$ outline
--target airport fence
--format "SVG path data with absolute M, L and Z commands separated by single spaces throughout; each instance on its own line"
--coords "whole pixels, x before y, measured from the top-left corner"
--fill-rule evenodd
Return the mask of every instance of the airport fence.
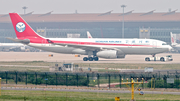
M 159 71 L 150 73 L 140 72 L 134 72 L 136 73 L 131 72 L 127 72 L 109 73 L 99 73 L 89 72 L 73 73 L 55 72 L 28 72 L 8 71 L 2 71 L 0 72 L 0 76 L 2 79 L 1 83 L 4 84 L 23 84 L 27 85 L 31 84 L 38 85 L 46 85 L 46 86 L 51 85 L 60 86 L 58 85 L 69 86 L 83 86 L 90 87 L 109 88 L 118 88 L 127 87 L 124 85 L 122 85 L 122 82 L 126 82 L 129 81 L 129 83 L 132 77 L 135 81 L 144 82 L 143 84 L 139 85 L 140 87 L 145 88 L 175 88 L 179 89 L 180 87 L 180 81 L 179 79 L 180 75 L 180 71 L 176 70 L 171 70 L 173 71 Z

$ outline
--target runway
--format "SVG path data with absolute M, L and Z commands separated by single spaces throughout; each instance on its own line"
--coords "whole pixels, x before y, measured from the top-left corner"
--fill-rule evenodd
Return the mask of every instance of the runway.
M 161 56 L 172 55 L 173 59 L 173 61 L 162 62 L 160 61 L 148 61 L 150 62 L 145 61 L 145 57 L 149 57 L 152 55 L 126 55 L 126 57 L 122 59 L 107 59 L 99 58 L 99 61 L 83 61 L 83 57 L 88 57 L 82 55 L 79 57 L 75 57 L 75 54 L 63 54 L 48 52 L 0 52 L 0 61 L 39 61 L 56 62 L 62 62 L 71 63 L 69 62 L 78 63 L 140 63 L 161 64 L 172 64 L 174 63 L 179 64 L 180 62 L 180 58 L 179 60 L 180 54 L 176 53 L 165 53 L 155 55 L 157 56 Z M 50 57 L 48 56 L 52 54 L 53 54 L 53 57 Z

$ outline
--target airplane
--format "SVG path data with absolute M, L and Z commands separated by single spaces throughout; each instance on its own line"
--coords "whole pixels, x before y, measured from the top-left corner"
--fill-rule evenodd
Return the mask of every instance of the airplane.
M 171 46 L 180 53 L 180 44 L 176 43 L 176 34 L 174 34 L 171 32 L 170 31 L 171 37 Z
M 100 57 L 101 58 L 112 59 L 125 58 L 125 56 L 129 54 L 148 55 L 153 55 L 169 51 L 172 47 L 165 42 L 159 40 L 151 39 L 124 39 L 96 38 L 91 38 L 87 40 L 87 38 L 46 38 L 36 33 L 26 22 L 23 18 L 22 18 L 16 13 L 9 13 L 17 38 L 18 39 L 10 38 L 6 38 L 13 41 L 22 43 L 32 47 L 41 49 L 47 51 L 59 53 L 68 54 L 75 54 L 88 55 L 88 57 L 84 57 L 82 61 L 98 61 Z
M 17 50 L 24 51 L 26 48 L 26 46 L 20 43 L 0 43 L 0 50 Z

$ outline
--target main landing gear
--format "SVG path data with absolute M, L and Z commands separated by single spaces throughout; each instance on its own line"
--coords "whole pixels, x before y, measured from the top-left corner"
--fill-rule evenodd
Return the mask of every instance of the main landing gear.
M 85 57 L 84 56 L 83 61 L 89 61 L 87 60 L 92 61 L 95 60 L 93 61 L 98 61 L 100 59 L 97 57 Z
M 97 61 L 100 59 L 96 56 L 97 51 L 88 51 L 87 54 L 88 52 L 88 57 L 84 57 L 83 60 L 84 61 L 89 61 L 87 60 L 92 61 L 94 61 L 92 60 Z

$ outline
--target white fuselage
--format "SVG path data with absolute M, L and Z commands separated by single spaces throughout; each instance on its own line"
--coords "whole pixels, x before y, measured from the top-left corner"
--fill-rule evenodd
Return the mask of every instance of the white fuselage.
M 124 53 L 122 54 L 137 54 L 148 55 L 160 53 L 169 51 L 171 48 L 171 46 L 167 45 L 165 42 L 157 40 L 151 39 L 109 39 L 95 38 L 91 39 L 83 38 L 48 38 L 49 40 L 56 41 L 60 43 L 69 44 L 69 43 L 71 44 L 87 47 L 96 47 L 100 49 L 111 49 L 120 50 Z M 50 43 L 45 43 L 41 42 L 43 43 L 30 43 L 27 45 L 37 48 L 47 51 L 49 51 L 58 53 L 73 54 L 81 54 L 85 55 L 87 54 L 86 49 L 71 47 L 66 46 L 54 45 Z

